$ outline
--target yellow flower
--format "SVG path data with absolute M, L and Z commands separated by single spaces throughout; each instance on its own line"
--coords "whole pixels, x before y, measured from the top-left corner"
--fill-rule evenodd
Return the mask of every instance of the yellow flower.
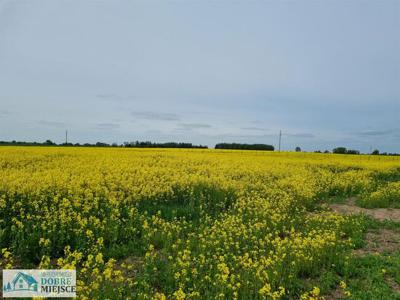
M 184 300 L 186 297 L 186 295 L 181 288 L 180 289 L 174 292 L 173 294 L 176 300 Z
M 312 291 L 312 295 L 314 296 L 318 296 L 320 293 L 320 289 L 318 287 L 314 287 Z
M 165 295 L 165 294 L 157 292 L 153 297 L 153 300 L 165 300 L 167 299 Z
M 264 295 L 269 295 L 271 291 L 271 287 L 270 284 L 266 283 L 259 291 L 259 294 Z
M 105 263 L 104 262 L 103 259 L 103 257 L 102 253 L 98 253 L 95 258 L 96 263 L 101 264 Z
M 346 289 L 347 287 L 346 283 L 344 281 L 340 281 L 340 283 L 339 284 L 342 289 Z

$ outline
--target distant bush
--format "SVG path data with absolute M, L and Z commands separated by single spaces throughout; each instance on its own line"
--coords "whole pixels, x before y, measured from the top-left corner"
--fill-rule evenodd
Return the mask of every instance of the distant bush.
M 356 150 L 347 150 L 346 154 L 350 154 L 359 155 L 360 153 L 360 151 Z
M 257 150 L 270 151 L 274 151 L 274 146 L 265 144 L 249 144 L 231 143 L 219 143 L 215 145 L 215 149 L 225 149 L 244 150 Z
M 375 155 L 379 155 L 380 153 L 378 149 L 376 149 L 370 154 Z
M 333 153 L 338 154 L 345 154 L 347 153 L 347 149 L 344 147 L 336 147 L 338 148 L 334 148 L 332 151 Z

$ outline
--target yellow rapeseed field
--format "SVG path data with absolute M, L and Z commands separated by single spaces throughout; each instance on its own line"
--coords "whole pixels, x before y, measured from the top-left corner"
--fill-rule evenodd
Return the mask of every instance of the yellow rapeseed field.
M 341 275 L 352 258 L 351 251 L 361 242 L 365 224 L 361 218 L 335 214 L 322 204 L 330 199 L 364 194 L 360 201 L 372 207 L 377 203 L 394 201 L 400 188 L 395 180 L 400 172 L 400 159 L 394 157 L 240 151 L 99 148 L 1 147 L 0 155 L 0 268 L 77 268 L 78 299 L 322 299 L 326 288 L 311 283 L 322 271 Z M 350 296 L 345 282 L 341 282 L 340 287 Z

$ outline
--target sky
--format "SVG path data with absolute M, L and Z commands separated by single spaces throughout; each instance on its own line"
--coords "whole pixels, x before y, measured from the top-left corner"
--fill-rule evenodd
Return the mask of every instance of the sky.
M 331 149 L 339 145 L 368 152 L 375 148 L 390 152 L 400 152 L 400 0 L 308 0 L 300 1 L 272 0 L 248 0 L 124 1 L 0 0 L 0 140 L 44 141 L 50 139 L 58 143 L 63 142 L 68 129 L 70 142 L 121 142 L 138 140 L 190 142 L 212 146 L 220 142 L 265 143 L 277 146 L 279 131 L 282 130 L 282 149 L 291 150 L 298 146 L 307 151 Z

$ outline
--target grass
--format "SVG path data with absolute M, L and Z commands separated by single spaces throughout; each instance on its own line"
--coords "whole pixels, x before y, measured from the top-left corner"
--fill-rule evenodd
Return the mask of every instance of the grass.
M 354 255 L 341 266 L 335 269 L 326 272 L 322 272 L 321 276 L 312 280 L 306 281 L 306 286 L 319 286 L 322 294 L 335 298 L 343 297 L 347 291 L 349 299 L 357 299 L 361 300 L 378 299 L 400 299 L 400 250 L 393 252 L 371 254 L 360 256 Z M 385 229 L 400 232 L 400 223 L 391 221 L 380 221 L 364 216 L 358 216 L 359 221 L 362 222 L 364 229 L 364 234 L 359 244 L 360 248 L 366 246 L 365 233 L 371 230 L 380 230 Z M 345 283 L 346 288 L 341 287 L 341 282 Z
M 364 227 L 372 230 L 375 229 L 385 229 L 397 231 L 400 231 L 400 222 L 396 222 L 391 220 L 385 220 L 383 221 L 379 220 L 366 216 L 363 217 Z
M 389 254 L 370 255 L 363 257 L 357 257 L 351 260 L 342 279 L 346 282 L 351 295 L 350 299 L 400 299 L 399 287 L 400 279 L 400 252 L 395 252 L 397 253 Z

